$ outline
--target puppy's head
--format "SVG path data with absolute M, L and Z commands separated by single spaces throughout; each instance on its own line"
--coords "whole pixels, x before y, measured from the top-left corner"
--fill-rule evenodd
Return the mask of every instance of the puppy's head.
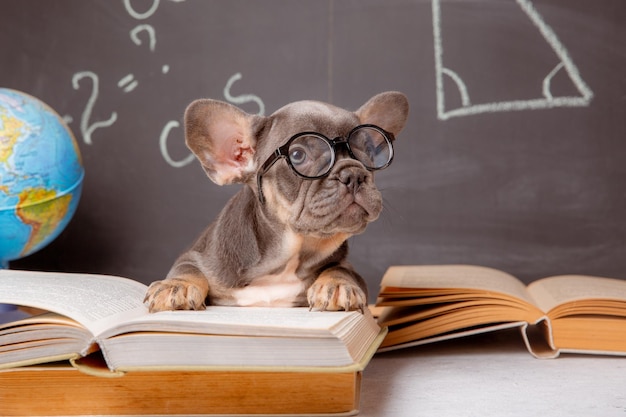
M 392 141 L 404 126 L 408 113 L 408 103 L 405 96 L 396 92 L 386 92 L 373 97 L 354 113 L 322 102 L 302 101 L 288 104 L 268 117 L 251 115 L 227 103 L 213 100 L 197 100 L 190 104 L 185 115 L 185 131 L 187 144 L 199 160 L 208 176 L 217 184 L 244 183 L 251 187 L 265 211 L 298 234 L 322 237 L 328 237 L 338 234 L 352 235 L 362 232 L 368 223 L 376 219 L 382 210 L 382 198 L 373 181 L 373 170 L 387 166 L 393 154 L 386 141 Z

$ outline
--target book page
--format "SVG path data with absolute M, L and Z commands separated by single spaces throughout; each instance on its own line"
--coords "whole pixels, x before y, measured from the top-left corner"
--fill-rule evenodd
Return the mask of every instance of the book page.
M 528 302 L 532 304 L 533 300 L 529 295 L 523 283 L 513 276 L 497 269 L 470 265 L 419 265 L 415 266 L 394 266 L 389 268 L 382 279 L 381 287 L 417 288 L 472 289 L 504 293 Z
M 626 301 L 626 280 L 578 275 L 565 275 L 541 279 L 528 285 L 528 291 L 537 304 L 543 311 L 547 312 L 564 303 L 569 302 L 588 299 L 605 299 L 622 301 Z
M 310 311 L 306 308 L 250 307 L 207 306 L 205 311 L 166 311 L 138 316 L 104 332 L 100 337 L 105 338 L 121 333 L 141 331 L 183 332 L 209 334 L 257 336 L 341 337 L 343 332 L 350 329 L 354 323 L 362 321 L 376 323 L 368 312 L 365 318 L 360 312 L 328 311 Z
M 100 332 L 113 322 L 146 313 L 147 309 L 143 304 L 143 300 L 147 287 L 143 284 L 129 279 L 102 275 L 57 273 L 9 270 L 0 270 L 0 303 L 29 306 L 51 311 L 71 318 L 85 327 L 94 335 Z

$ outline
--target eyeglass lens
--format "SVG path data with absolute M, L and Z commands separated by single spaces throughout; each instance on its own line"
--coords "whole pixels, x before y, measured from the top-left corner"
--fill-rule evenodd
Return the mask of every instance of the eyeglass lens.
M 354 131 L 348 139 L 348 143 L 351 151 L 356 159 L 360 161 L 367 169 L 378 169 L 383 167 L 390 162 L 391 154 L 391 149 L 388 141 L 381 131 L 368 127 L 363 127 Z
M 290 145 L 288 151 L 289 160 L 293 168 L 301 175 L 308 177 L 317 177 L 325 174 L 332 166 L 334 162 L 334 155 L 331 144 L 319 136 L 307 134 L 294 139 Z
M 295 138 L 288 147 L 288 157 L 293 169 L 303 176 L 313 178 L 325 175 L 333 166 L 335 159 L 335 155 L 332 144 L 319 135 L 311 134 L 306 134 Z M 370 127 L 361 127 L 352 132 L 347 141 L 349 149 L 353 157 L 358 160 L 368 169 L 380 169 L 389 163 L 391 158 L 391 150 L 389 142 L 381 131 Z

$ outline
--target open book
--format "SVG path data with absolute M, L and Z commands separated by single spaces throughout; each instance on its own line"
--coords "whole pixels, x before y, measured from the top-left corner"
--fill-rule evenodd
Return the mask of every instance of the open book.
M 1 270 L 0 275 L 0 303 L 32 307 L 46 312 L 18 320 L 0 324 L 0 369 L 63 360 L 75 360 L 100 349 L 111 371 L 187 369 L 198 370 L 270 370 L 282 369 L 310 371 L 317 368 L 322 372 L 344 372 L 362 370 L 384 335 L 369 312 L 317 312 L 302 308 L 208 307 L 206 311 L 179 311 L 150 314 L 142 302 L 147 288 L 144 284 L 125 278 L 97 275 Z
M 389 326 L 389 331 L 379 350 L 384 350 L 417 345 L 505 328 L 519 327 L 529 351 L 537 357 L 557 357 L 560 352 L 594 353 L 626 355 L 626 280 L 576 275 L 568 275 L 543 278 L 526 286 L 516 278 L 502 271 L 485 267 L 464 265 L 432 265 L 428 266 L 394 266 L 389 268 L 383 278 L 378 302 L 380 326 Z

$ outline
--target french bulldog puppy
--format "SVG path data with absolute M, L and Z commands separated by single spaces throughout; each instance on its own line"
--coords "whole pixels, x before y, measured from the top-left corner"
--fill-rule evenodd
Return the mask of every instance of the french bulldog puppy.
M 409 107 L 406 97 L 399 92 L 386 92 L 373 97 L 355 112 L 317 101 L 300 101 L 286 105 L 268 117 L 253 115 L 225 102 L 203 99 L 192 102 L 185 112 L 185 142 L 196 156 L 209 178 L 218 185 L 240 183 L 244 185 L 191 247 L 176 260 L 165 280 L 151 283 L 144 300 L 150 311 L 204 309 L 207 304 L 241 306 L 307 306 L 314 310 L 364 310 L 367 305 L 367 288 L 363 279 L 346 260 L 348 249 L 347 238 L 364 231 L 367 224 L 377 219 L 382 209 L 382 197 L 374 183 L 373 172 L 388 166 L 393 158 L 392 142 L 405 125 Z

